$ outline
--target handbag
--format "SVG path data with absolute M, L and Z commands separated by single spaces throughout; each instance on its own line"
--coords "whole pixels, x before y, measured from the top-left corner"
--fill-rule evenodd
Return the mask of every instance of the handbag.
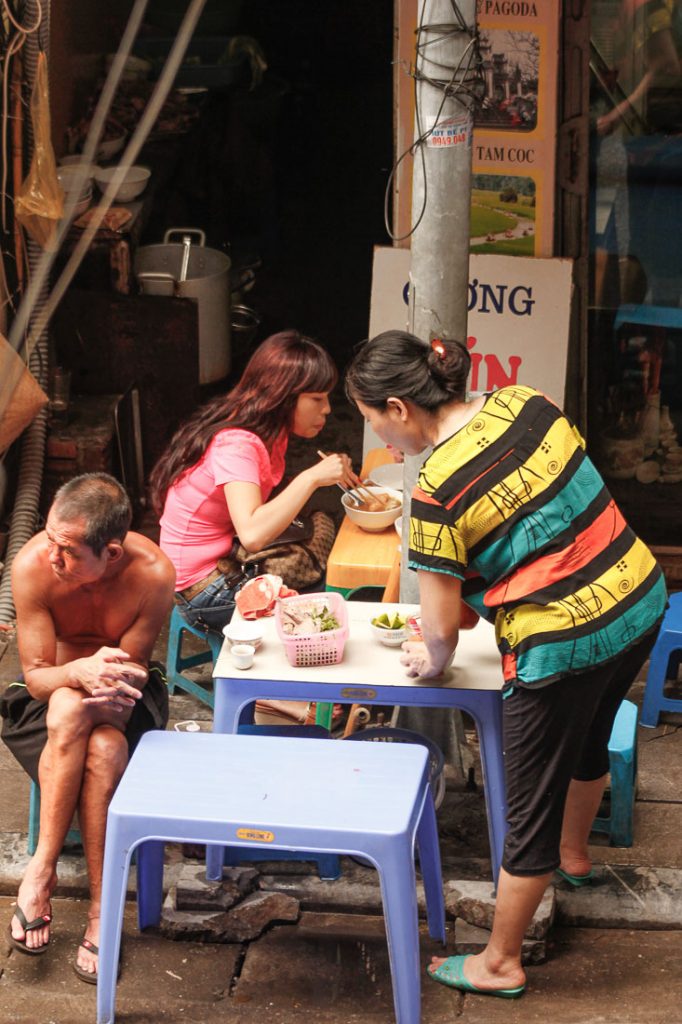
M 256 574 L 270 573 L 281 577 L 284 583 L 292 589 L 300 590 L 319 583 L 324 576 L 330 551 L 333 545 L 336 531 L 333 519 L 325 512 L 317 509 L 299 525 L 293 523 L 269 545 L 256 552 L 248 552 L 236 538 L 229 558 L 220 559 L 217 564 L 219 571 L 226 573 L 235 571 L 242 567 L 254 567 Z

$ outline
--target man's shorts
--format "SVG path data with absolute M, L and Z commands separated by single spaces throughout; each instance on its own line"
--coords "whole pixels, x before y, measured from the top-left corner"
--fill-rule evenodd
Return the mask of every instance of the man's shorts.
M 17 760 L 34 781 L 38 782 L 38 765 L 47 737 L 46 715 L 48 703 L 32 698 L 23 681 L 9 685 L 0 699 L 0 714 L 2 718 L 2 739 Z M 155 729 L 165 729 L 169 715 L 168 693 L 164 666 L 157 662 L 151 662 L 149 666 L 149 678 L 142 692 L 142 697 L 136 702 L 125 730 L 130 757 L 143 733 Z

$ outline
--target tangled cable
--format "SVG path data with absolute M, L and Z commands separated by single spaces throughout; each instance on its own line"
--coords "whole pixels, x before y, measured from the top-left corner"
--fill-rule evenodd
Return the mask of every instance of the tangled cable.
M 450 0 L 454 18 L 453 23 L 439 24 L 424 24 L 426 0 L 422 0 L 419 24 L 416 30 L 415 64 L 406 72 L 414 79 L 414 93 L 416 132 L 417 137 L 404 151 L 393 164 L 386 186 L 384 201 L 384 219 L 386 231 L 393 242 L 401 241 L 413 235 L 423 218 L 427 202 L 427 182 L 424 146 L 438 124 L 444 107 L 448 100 L 458 100 L 466 108 L 480 101 L 484 90 L 478 31 L 476 25 L 470 28 L 466 23 L 456 0 Z M 418 150 L 420 154 L 424 186 L 423 203 L 415 224 L 404 235 L 395 235 L 390 224 L 389 211 L 392 183 L 403 160 L 409 155 L 414 155 Z M 470 38 L 456 65 L 451 65 L 432 59 L 427 52 L 428 48 L 462 32 Z M 423 82 L 442 91 L 442 98 L 432 126 L 424 131 L 418 99 L 418 82 Z

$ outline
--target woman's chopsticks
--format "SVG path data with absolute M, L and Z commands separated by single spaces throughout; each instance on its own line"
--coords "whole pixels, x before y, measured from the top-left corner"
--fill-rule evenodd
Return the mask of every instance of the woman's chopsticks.
M 385 509 L 386 505 L 386 500 L 383 495 L 374 493 L 370 491 L 362 484 L 357 485 L 353 488 L 346 488 L 340 483 L 337 485 L 346 493 L 358 504 L 378 501 Z M 318 449 L 317 453 L 320 458 L 326 458 L 331 454 Z
M 352 500 L 358 505 L 363 504 L 363 499 L 356 494 L 353 489 L 345 487 L 342 483 L 337 483 L 337 485 L 344 493 L 349 495 Z M 321 459 L 328 457 L 328 453 L 318 450 L 317 453 Z

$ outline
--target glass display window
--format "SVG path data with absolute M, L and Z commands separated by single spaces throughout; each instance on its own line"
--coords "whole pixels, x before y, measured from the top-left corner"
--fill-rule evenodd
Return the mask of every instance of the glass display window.
M 648 543 L 682 547 L 682 0 L 593 0 L 590 64 L 590 307 L 588 340 L 589 450 L 627 519 Z

